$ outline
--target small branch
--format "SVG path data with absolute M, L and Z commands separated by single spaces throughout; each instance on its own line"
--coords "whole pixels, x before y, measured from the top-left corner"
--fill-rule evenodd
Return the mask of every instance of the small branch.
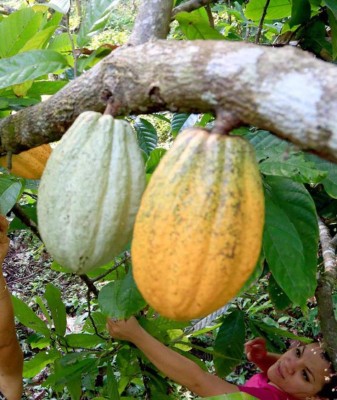
M 183 12 L 191 12 L 195 10 L 208 5 L 213 2 L 215 1 L 213 0 L 190 0 L 174 8 L 172 12 L 172 18 L 174 18 L 178 13 Z
M 316 291 L 316 295 L 318 307 L 318 316 L 320 321 L 321 329 L 324 339 L 325 347 L 333 364 L 335 371 L 337 367 L 337 336 L 335 333 L 337 330 L 337 322 L 334 316 L 334 307 L 332 299 L 333 291 L 337 275 L 336 272 L 336 255 L 334 249 L 331 245 L 331 237 L 328 229 L 321 219 L 318 220 L 319 227 L 320 239 L 324 265 L 324 270 L 320 275 L 318 279 L 318 285 Z
M 98 297 L 99 292 L 98 290 L 94 284 L 86 274 L 81 274 L 83 275 L 79 275 L 80 277 L 83 281 L 87 285 L 89 294 L 92 293 L 94 294 L 97 299 Z
M 208 17 L 210 25 L 210 27 L 214 29 L 215 27 L 214 20 L 210 5 L 208 3 L 205 7 Z
M 87 302 L 88 312 L 88 316 L 91 322 L 94 329 L 96 335 L 101 338 L 105 340 L 107 340 L 109 339 L 105 337 L 99 333 L 96 325 L 91 313 L 91 304 L 90 289 L 88 289 L 87 294 Z M 87 275 L 82 275 L 85 276 Z
M 131 258 L 131 257 L 130 253 L 126 252 L 125 253 L 123 259 L 119 262 L 114 264 L 114 266 L 102 274 L 95 278 L 91 280 L 92 283 L 96 282 L 102 279 L 108 275 L 122 265 L 129 259 Z
M 136 45 L 142 44 L 153 40 L 162 39 L 166 39 L 169 31 L 173 2 L 172 0 L 164 0 L 160 1 L 156 0 L 149 0 L 141 2 L 132 32 L 129 39 L 129 44 Z
M 146 365 L 145 365 L 140 357 L 137 357 L 140 369 L 142 372 L 142 378 L 144 386 L 145 392 L 145 400 L 150 400 L 151 398 L 151 390 L 148 384 L 148 379 L 146 375 L 147 369 Z
M 263 27 L 264 20 L 267 12 L 268 7 L 270 3 L 270 0 L 266 0 L 266 1 L 261 18 L 258 29 L 255 41 L 255 42 L 257 45 L 260 41 L 260 39 Z
M 18 218 L 38 237 L 41 242 L 42 242 L 42 240 L 38 230 L 38 228 L 35 222 L 29 218 L 22 208 L 19 204 L 15 204 L 13 208 L 12 207 L 12 211 L 17 218 Z
M 78 75 L 78 55 L 76 52 L 73 36 L 70 31 L 69 20 L 69 13 L 68 13 L 65 18 L 66 24 L 66 28 L 69 38 L 71 45 L 72 53 L 74 61 L 74 65 L 73 69 L 74 73 L 74 78 L 76 79 Z

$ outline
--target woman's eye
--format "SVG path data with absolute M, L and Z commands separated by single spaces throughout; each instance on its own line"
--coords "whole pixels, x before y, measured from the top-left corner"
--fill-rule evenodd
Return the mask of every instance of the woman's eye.
M 299 358 L 300 358 L 301 354 L 301 352 L 300 348 L 296 348 L 295 351 L 296 357 Z
M 304 369 L 302 372 L 303 377 L 305 381 L 309 382 L 309 377 L 306 371 Z

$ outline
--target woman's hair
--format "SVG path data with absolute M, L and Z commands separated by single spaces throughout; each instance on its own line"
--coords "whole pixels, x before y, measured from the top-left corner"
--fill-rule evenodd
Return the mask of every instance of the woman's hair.
M 333 400 L 337 400 L 337 375 L 335 371 L 330 358 L 327 352 L 325 350 L 321 353 L 323 358 L 330 363 L 329 373 L 330 373 L 329 379 L 327 381 L 322 388 L 317 394 L 320 397 L 327 399 Z

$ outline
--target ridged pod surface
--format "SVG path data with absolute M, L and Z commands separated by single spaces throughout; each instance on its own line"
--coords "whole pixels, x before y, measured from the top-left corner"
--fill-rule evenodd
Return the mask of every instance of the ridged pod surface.
M 12 156 L 12 166 L 11 173 L 18 176 L 29 179 L 40 179 L 44 170 L 47 161 L 50 155 L 52 150 L 49 144 L 45 144 L 40 146 L 39 146 Z M 5 156 L 0 158 L 0 166 L 7 168 L 7 157 Z
M 111 116 L 89 111 L 81 114 L 59 142 L 49 159 L 41 180 L 38 202 L 38 220 L 40 233 L 48 251 L 58 263 L 78 274 L 83 274 L 110 261 L 123 250 L 131 238 L 135 218 L 145 186 L 145 174 L 143 158 L 132 128 L 127 122 L 113 119 Z
M 138 288 L 146 300 L 157 312 L 168 318 L 178 320 L 188 320 L 204 316 L 221 307 L 237 294 L 253 271 L 260 253 L 264 220 L 264 198 L 261 180 L 253 149 L 249 143 L 240 137 L 222 135 L 199 129 L 190 129 L 179 135 L 171 149 L 167 152 L 154 173 L 144 194 L 135 224 L 132 246 L 133 274 Z

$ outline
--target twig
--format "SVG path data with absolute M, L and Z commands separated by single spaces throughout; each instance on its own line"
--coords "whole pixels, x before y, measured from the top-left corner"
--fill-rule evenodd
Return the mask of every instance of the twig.
M 322 252 L 324 264 L 324 270 L 320 275 L 318 279 L 318 285 L 316 291 L 316 295 L 318 307 L 318 316 L 320 321 L 321 329 L 324 338 L 325 348 L 328 353 L 335 370 L 337 367 L 337 337 L 335 333 L 337 330 L 337 322 L 334 316 L 334 307 L 332 299 L 333 291 L 337 276 L 336 269 L 336 255 L 333 247 L 331 244 L 331 237 L 328 229 L 321 219 L 318 219 L 320 238 Z
M 210 4 L 211 3 L 215 1 L 213 0 L 190 0 L 174 8 L 172 12 L 172 16 L 173 20 L 174 18 L 178 13 L 183 12 L 191 12 L 195 10 Z
M 147 371 L 146 365 L 145 365 L 140 357 L 137 357 L 140 369 L 142 372 L 142 378 L 144 386 L 145 392 L 145 400 L 150 400 L 151 398 L 151 390 L 149 386 L 148 385 L 148 379 L 145 374 Z
M 214 20 L 210 5 L 208 3 L 205 7 L 208 17 L 210 25 L 210 27 L 214 29 L 215 27 Z
M 65 18 L 66 23 L 66 27 L 69 38 L 71 45 L 74 62 L 74 66 L 73 68 L 74 74 L 74 78 L 76 79 L 78 75 L 78 56 L 76 52 L 73 36 L 70 31 L 69 18 L 69 14 L 67 14 Z
M 90 280 L 92 283 L 96 282 L 104 278 L 104 277 L 108 275 L 122 265 L 129 259 L 131 258 L 130 253 L 126 252 L 125 253 L 123 259 L 119 262 L 114 264 L 114 266 L 102 274 L 95 278 Z
M 85 274 L 81 274 L 80 277 L 83 281 L 87 285 L 89 294 L 89 296 L 91 292 L 92 293 L 94 294 L 97 299 L 98 297 L 99 292 L 98 290 L 94 284 L 89 277 Z
M 101 338 L 105 340 L 107 340 L 108 339 L 99 333 L 96 325 L 91 313 L 91 302 L 90 291 L 88 288 L 87 295 L 87 302 L 88 312 L 88 316 L 91 322 L 94 329 L 96 335 Z
M 260 39 L 263 27 L 264 20 L 267 12 L 268 7 L 270 3 L 270 0 L 266 0 L 266 2 L 263 11 L 260 21 L 257 33 L 255 40 L 255 42 L 257 45 L 260 41 Z
M 15 204 L 13 208 L 12 207 L 12 211 L 15 215 L 17 217 L 38 237 L 41 242 L 42 242 L 42 240 L 38 230 L 38 228 L 35 222 L 28 217 L 28 216 L 23 210 L 19 204 Z

